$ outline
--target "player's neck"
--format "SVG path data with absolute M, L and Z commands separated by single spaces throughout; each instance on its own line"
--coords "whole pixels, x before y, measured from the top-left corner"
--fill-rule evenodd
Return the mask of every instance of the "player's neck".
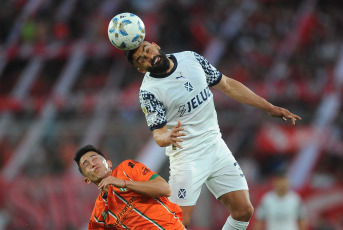
M 174 67 L 174 61 L 170 58 L 168 57 L 169 62 L 170 64 L 169 68 L 166 73 L 166 74 L 170 73 L 170 72 Z
M 283 197 L 284 196 L 287 194 L 287 190 L 279 190 L 281 191 L 276 191 L 276 192 L 279 197 Z

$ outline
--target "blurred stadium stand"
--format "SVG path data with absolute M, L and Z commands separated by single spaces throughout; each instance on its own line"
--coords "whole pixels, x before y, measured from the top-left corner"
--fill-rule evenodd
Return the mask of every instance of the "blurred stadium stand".
M 293 188 L 301 194 L 308 209 L 309 230 L 343 230 L 343 29 L 343 2 L 339 0 L 217 0 L 213 1 L 197 0 L 86 0 L 3 0 L 0 10 L 0 230 L 35 229 L 86 229 L 97 192 L 96 186 L 87 186 L 82 180 L 73 161 L 74 151 L 85 144 L 96 145 L 111 158 L 115 165 L 128 158 L 135 159 L 143 162 L 168 180 L 169 172 L 168 161 L 162 148 L 156 147 L 139 106 L 138 92 L 142 76 L 126 62 L 123 53 L 112 46 L 107 37 L 107 24 L 114 15 L 123 12 L 131 12 L 141 16 L 146 26 L 147 40 L 157 42 L 167 53 L 188 50 L 193 50 L 203 55 L 223 73 L 244 83 L 255 92 L 276 105 L 283 106 L 302 117 L 295 127 L 273 118 L 258 110 L 238 103 L 213 90 L 221 129 L 224 138 L 242 167 L 249 184 L 252 202 L 256 207 L 262 194 L 271 188 L 270 177 L 275 170 L 286 166 Z M 192 220 L 191 230 L 220 230 L 228 215 L 228 211 L 204 188 Z M 248 229 L 254 229 L 253 219 Z

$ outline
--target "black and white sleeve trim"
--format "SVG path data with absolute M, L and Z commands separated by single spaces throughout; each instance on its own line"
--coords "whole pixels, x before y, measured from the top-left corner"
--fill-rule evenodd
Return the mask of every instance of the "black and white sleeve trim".
M 155 95 L 148 91 L 142 90 L 140 90 L 139 94 L 140 104 L 143 112 L 144 112 L 148 126 L 152 132 L 155 129 L 161 128 L 167 124 L 166 113 L 163 103 L 156 98 Z
M 211 87 L 219 83 L 222 77 L 222 73 L 209 63 L 207 59 L 197 53 L 194 52 L 194 55 L 202 67 L 206 75 L 207 84 Z

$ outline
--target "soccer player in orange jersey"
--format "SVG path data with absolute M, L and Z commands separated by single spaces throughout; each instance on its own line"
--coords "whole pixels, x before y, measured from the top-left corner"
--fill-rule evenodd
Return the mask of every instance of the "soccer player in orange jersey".
M 93 183 L 97 185 L 101 192 L 98 196 L 91 216 L 88 229 L 94 230 L 97 229 L 149 229 L 184 230 L 185 228 L 182 223 L 182 210 L 175 204 L 170 202 L 168 198 L 171 192 L 168 184 L 164 179 L 141 163 L 131 160 L 127 160 L 118 165 L 115 169 L 111 170 L 112 164 L 111 160 L 106 160 L 102 152 L 91 145 L 86 145 L 78 150 L 75 155 L 74 160 L 78 164 L 79 170 L 85 178 L 85 182 L 89 184 Z

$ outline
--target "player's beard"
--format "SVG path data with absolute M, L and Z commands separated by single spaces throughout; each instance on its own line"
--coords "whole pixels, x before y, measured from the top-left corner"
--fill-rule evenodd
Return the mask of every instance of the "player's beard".
M 166 55 L 162 50 L 159 50 L 159 55 L 157 55 L 153 58 L 152 62 L 153 64 L 156 59 L 156 58 L 160 58 L 160 61 L 154 65 L 153 65 L 147 69 L 150 73 L 158 75 L 165 74 L 170 67 L 170 63 L 169 59 Z

